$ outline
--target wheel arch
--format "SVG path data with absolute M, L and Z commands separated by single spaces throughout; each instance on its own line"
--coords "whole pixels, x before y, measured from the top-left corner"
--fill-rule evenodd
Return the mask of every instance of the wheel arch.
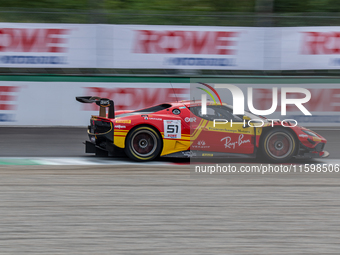
M 293 156 L 295 156 L 298 154 L 299 148 L 300 146 L 298 137 L 296 133 L 293 129 L 289 127 L 278 126 L 270 127 L 272 126 L 263 128 L 262 134 L 261 134 L 259 143 L 259 147 L 260 149 L 262 146 L 267 133 L 273 130 L 282 129 L 282 128 L 287 131 L 292 135 L 295 140 L 296 146 L 297 147 L 296 151 L 295 151 Z M 259 153 L 261 153 L 261 150 L 259 149 L 258 152 Z
M 275 126 L 273 127 L 264 127 L 260 137 L 260 143 L 262 142 L 266 134 L 271 131 L 274 130 L 278 129 L 283 128 L 292 134 L 294 138 L 298 141 L 299 141 L 298 137 L 296 133 L 293 129 L 289 127 Z
M 126 135 L 125 137 L 124 148 L 126 148 L 127 143 L 127 139 L 126 139 L 131 133 L 131 132 L 140 127 L 148 127 L 154 129 L 158 134 L 160 138 L 161 142 L 161 151 L 163 150 L 164 142 L 163 143 L 163 138 L 159 129 L 155 126 L 154 125 L 141 123 L 142 124 L 139 124 L 134 127 L 130 130 L 129 131 Z

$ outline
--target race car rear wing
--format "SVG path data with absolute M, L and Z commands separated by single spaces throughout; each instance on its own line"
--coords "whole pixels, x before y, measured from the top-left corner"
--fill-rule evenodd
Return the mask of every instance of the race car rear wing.
M 86 96 L 84 97 L 76 97 L 76 99 L 78 102 L 85 103 L 96 103 L 99 107 L 100 105 L 99 116 L 99 117 L 110 118 L 115 118 L 114 104 L 113 100 L 109 100 L 111 99 L 96 97 Z M 106 117 L 106 108 L 108 108 L 108 114 Z

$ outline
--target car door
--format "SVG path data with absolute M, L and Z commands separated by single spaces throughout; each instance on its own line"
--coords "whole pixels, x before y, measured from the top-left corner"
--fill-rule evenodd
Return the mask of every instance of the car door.
M 190 107 L 190 110 L 192 114 L 191 118 L 196 117 L 196 122 L 191 122 L 191 135 L 192 141 L 191 150 L 199 150 L 215 152 L 234 153 L 250 154 L 254 152 L 254 127 L 243 127 L 243 120 L 240 118 L 232 114 L 231 109 L 223 105 L 207 105 L 207 115 L 202 115 L 200 106 Z

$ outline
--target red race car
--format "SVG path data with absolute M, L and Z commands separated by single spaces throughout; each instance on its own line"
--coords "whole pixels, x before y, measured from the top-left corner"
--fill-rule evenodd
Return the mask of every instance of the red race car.
M 246 111 L 244 116 L 234 115 L 231 107 L 227 105 L 208 102 L 206 114 L 202 114 L 200 102 L 188 101 L 165 103 L 134 111 L 114 111 L 114 101 L 108 99 L 95 97 L 77 97 L 76 100 L 83 103 L 95 103 L 100 107 L 98 116 L 92 116 L 88 128 L 89 141 L 85 143 L 87 153 L 94 153 L 99 156 L 118 156 L 124 154 L 137 161 L 147 161 L 152 160 L 159 156 L 164 157 L 250 157 L 262 157 L 266 160 L 273 162 L 286 162 L 293 158 L 315 158 L 326 157 L 330 154 L 324 150 L 326 139 L 312 131 L 300 126 L 294 126 L 291 122 L 270 121 L 263 117 L 256 116 Z M 261 119 L 261 125 L 250 125 L 247 121 L 254 118 Z

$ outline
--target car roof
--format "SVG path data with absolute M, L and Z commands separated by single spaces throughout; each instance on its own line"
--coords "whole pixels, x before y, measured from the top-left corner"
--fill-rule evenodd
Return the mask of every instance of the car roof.
M 184 100 L 179 103 L 183 104 L 188 107 L 200 106 L 202 105 L 202 101 L 200 100 Z M 211 101 L 207 101 L 206 104 L 209 105 L 222 105 L 219 103 L 213 102 Z M 174 103 L 171 105 L 176 106 L 177 103 Z M 222 103 L 222 104 L 223 105 L 227 105 L 226 103 Z

